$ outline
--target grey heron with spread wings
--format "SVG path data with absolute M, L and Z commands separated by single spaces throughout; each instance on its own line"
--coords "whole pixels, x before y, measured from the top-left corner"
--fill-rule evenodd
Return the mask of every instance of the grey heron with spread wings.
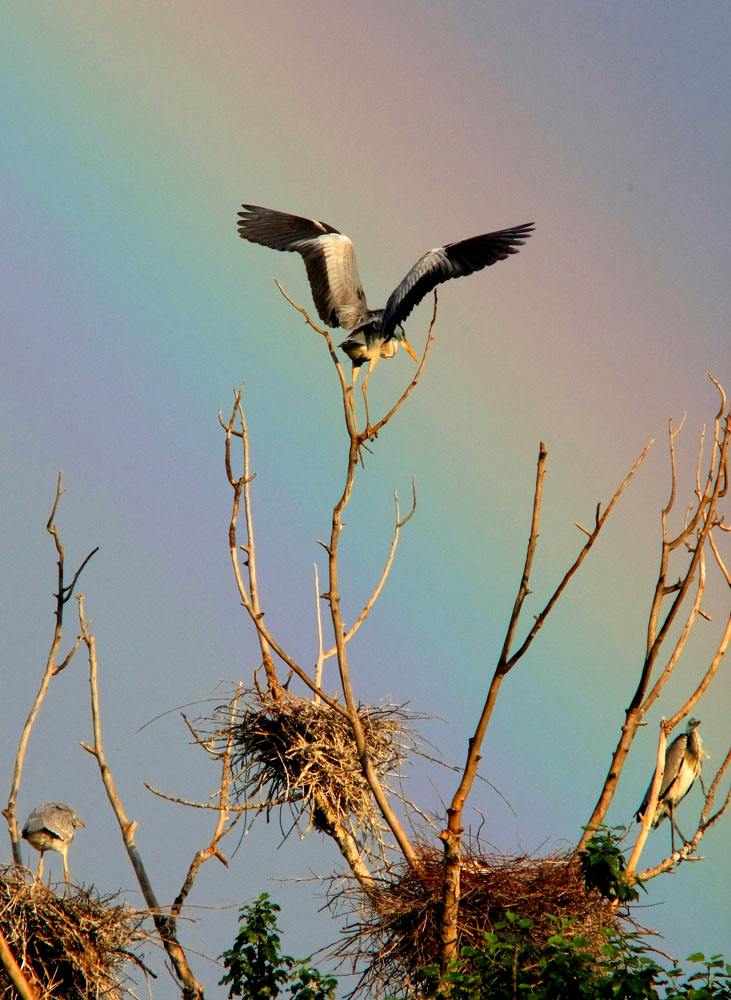
M 367 362 L 368 368 L 362 387 L 368 420 L 366 389 L 368 379 L 379 358 L 392 358 L 401 343 L 414 360 L 418 360 L 406 338 L 401 324 L 428 293 L 441 283 L 450 279 L 471 274 L 515 254 L 533 232 L 532 223 L 477 236 L 430 250 L 422 255 L 390 295 L 384 308 L 370 309 L 359 277 L 353 244 L 349 238 L 327 223 L 244 203 L 239 214 L 238 233 L 244 239 L 276 250 L 297 252 L 303 257 L 317 312 L 324 323 L 333 328 L 344 327 L 351 335 L 339 345 L 353 362 L 352 391 L 360 367 Z

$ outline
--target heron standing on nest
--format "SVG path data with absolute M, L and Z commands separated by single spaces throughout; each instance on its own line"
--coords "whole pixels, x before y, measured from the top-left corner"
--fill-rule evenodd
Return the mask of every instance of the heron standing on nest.
M 352 392 L 361 366 L 367 362 L 368 368 L 362 387 L 367 423 L 369 427 L 366 388 L 370 374 L 380 358 L 392 358 L 401 343 L 414 360 L 418 360 L 407 340 L 401 325 L 423 298 L 440 283 L 478 271 L 516 253 L 533 231 L 533 223 L 473 237 L 430 250 L 423 254 L 391 294 L 384 308 L 369 309 L 358 272 L 353 244 L 348 237 L 326 223 L 244 203 L 239 214 L 238 233 L 244 239 L 276 250 L 298 252 L 303 257 L 317 312 L 324 323 L 332 328 L 343 327 L 352 334 L 339 345 L 353 362 Z
M 37 876 L 40 881 L 43 871 L 43 856 L 45 851 L 49 850 L 61 853 L 63 860 L 65 881 L 69 882 L 67 855 L 68 848 L 74 837 L 77 825 L 84 827 L 72 808 L 62 803 L 44 803 L 35 807 L 28 817 L 22 831 L 22 837 L 41 853 Z
M 701 738 L 697 730 L 700 724 L 699 720 L 692 718 L 687 723 L 686 732 L 678 736 L 666 751 L 663 777 L 652 825 L 653 829 L 657 828 L 665 817 L 669 817 L 671 824 L 671 850 L 675 853 L 674 834 L 676 830 L 686 844 L 687 840 L 677 825 L 675 818 L 675 807 L 688 793 L 701 772 L 702 760 L 707 755 L 704 751 Z M 637 811 L 636 818 L 638 822 L 643 822 L 649 804 L 652 780 L 641 805 Z

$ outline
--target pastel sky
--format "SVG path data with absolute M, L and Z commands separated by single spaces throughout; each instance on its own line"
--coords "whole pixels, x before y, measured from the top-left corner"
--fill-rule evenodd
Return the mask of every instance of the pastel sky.
M 539 441 L 550 451 L 529 619 L 539 610 L 583 541 L 578 529 L 612 493 L 650 437 L 657 443 L 574 584 L 524 661 L 506 681 L 484 749 L 482 772 L 510 802 L 477 787 L 469 823 L 500 850 L 540 852 L 574 843 L 595 802 L 637 677 L 659 549 L 659 511 L 668 496 L 667 419 L 688 418 L 678 451 L 685 496 L 692 490 L 697 439 L 718 406 L 709 371 L 731 391 L 729 229 L 728 5 L 711 2 L 545 2 L 253 0 L 28 0 L 4 5 L 0 50 L 3 361 L 0 368 L 4 669 L 0 679 L 0 761 L 9 785 L 20 726 L 37 687 L 51 636 L 55 554 L 45 530 L 59 468 L 66 480 L 59 520 L 70 563 L 101 546 L 82 582 L 100 650 L 106 737 L 115 774 L 162 900 L 175 896 L 192 855 L 210 834 L 210 819 L 150 797 L 142 780 L 182 796 L 205 798 L 217 781 L 173 708 L 215 694 L 219 680 L 249 679 L 259 650 L 236 596 L 226 548 L 230 499 L 217 416 L 242 381 L 250 426 L 262 597 L 269 626 L 305 665 L 316 653 L 313 569 L 342 480 L 345 451 L 338 384 L 323 343 L 276 292 L 275 277 L 305 306 L 311 302 L 302 260 L 241 242 L 233 224 L 242 201 L 323 219 L 352 237 L 370 304 L 377 307 L 426 248 L 532 220 L 537 232 L 516 258 L 441 289 L 436 337 L 426 374 L 361 469 L 344 539 L 343 596 L 346 618 L 355 616 L 377 577 L 390 541 L 394 489 L 405 503 L 415 477 L 419 499 L 382 599 L 351 650 L 356 689 L 363 702 L 389 698 L 438 717 L 423 729 L 449 762 L 460 763 L 502 641 L 524 559 Z M 71 802 L 87 825 L 70 852 L 74 878 L 140 902 L 92 761 L 77 745 L 90 738 L 85 667 L 80 660 L 55 680 L 29 754 L 19 812 L 49 798 Z M 313 835 L 281 845 L 280 826 L 259 821 L 226 869 L 211 861 L 193 895 L 202 919 L 185 930 L 190 945 L 213 957 L 233 939 L 236 907 L 265 889 L 285 904 L 286 951 L 304 956 L 337 932 L 307 884 L 272 881 L 332 869 L 338 858 Z M 729 823 L 704 840 L 704 860 L 652 885 L 640 920 L 666 935 L 662 948 L 681 957 L 695 949 L 729 952 Z M 674 680 L 635 746 L 609 819 L 628 825 L 649 778 L 659 718 L 673 713 L 703 669 L 728 613 L 728 589 L 716 573 L 709 585 L 710 622 L 701 622 Z M 697 711 L 713 767 L 729 749 L 728 664 Z M 413 363 L 402 351 L 374 373 L 369 398 L 375 411 L 388 407 L 412 375 Z M 424 809 L 438 813 L 454 776 L 414 766 L 412 792 Z M 423 347 L 431 306 L 427 301 L 408 320 L 409 341 Z M 669 834 L 664 826 L 647 847 L 647 863 L 663 858 Z M 221 972 L 202 957 L 197 972 L 211 986 Z M 687 911 L 704 914 L 695 939 L 688 941 Z M 684 807 L 688 828 L 701 807 L 697 789 Z

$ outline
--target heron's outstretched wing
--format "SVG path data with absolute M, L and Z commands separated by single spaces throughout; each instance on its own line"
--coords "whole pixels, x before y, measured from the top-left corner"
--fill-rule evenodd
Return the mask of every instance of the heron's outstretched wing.
M 450 279 L 471 274 L 519 252 L 517 248 L 523 245 L 526 239 L 532 235 L 534 223 L 529 223 L 516 227 L 474 237 L 428 251 L 414 265 L 388 299 L 382 319 L 382 329 L 385 336 L 390 338 L 397 326 L 403 322 L 417 304 L 437 285 Z
M 276 250 L 299 252 L 304 259 L 315 305 L 322 321 L 332 327 L 341 326 L 350 330 L 357 327 L 367 309 L 365 296 L 358 272 L 353 245 L 349 238 L 326 223 L 252 205 L 244 204 L 239 215 L 238 231 L 241 238 Z

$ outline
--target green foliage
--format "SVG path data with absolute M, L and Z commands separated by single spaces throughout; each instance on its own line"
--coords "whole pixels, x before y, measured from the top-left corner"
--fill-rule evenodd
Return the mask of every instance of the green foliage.
M 639 897 L 636 885 L 644 888 L 640 882 L 630 883 L 625 874 L 625 862 L 624 857 L 618 845 L 619 835 L 613 833 L 611 829 L 601 826 L 579 855 L 579 860 L 587 887 L 597 889 L 603 897 L 621 902 L 635 902 Z
M 676 966 L 667 971 L 647 955 L 647 950 L 636 934 L 608 928 L 600 945 L 573 931 L 571 920 L 551 916 L 552 932 L 547 938 L 537 939 L 533 921 L 508 911 L 505 920 L 486 933 L 480 947 L 463 946 L 460 956 L 444 973 L 436 963 L 422 970 L 419 996 L 441 1000 L 653 1000 L 731 1000 L 731 967 L 718 954 L 707 959 L 702 953 L 694 953 L 686 959 L 699 970 L 689 974 Z M 228 996 L 257 1000 L 273 1000 L 286 989 L 290 1000 L 333 1000 L 338 980 L 311 967 L 306 960 L 297 960 L 281 953 L 276 915 L 281 909 L 263 892 L 255 902 L 240 909 L 240 929 L 232 948 L 221 956 L 228 971 L 219 983 L 230 986 Z
M 487 933 L 480 948 L 464 947 L 459 958 L 443 974 L 436 965 L 424 969 L 422 995 L 440 1000 L 564 1000 L 570 998 L 593 1000 L 703 1000 L 731 999 L 731 967 L 718 956 L 707 959 L 700 953 L 691 955 L 687 961 L 704 966 L 704 970 L 685 976 L 679 968 L 665 970 L 649 957 L 635 934 L 607 930 L 598 956 L 585 937 L 571 933 L 570 921 L 553 917 L 554 932 L 539 945 L 531 935 L 533 922 L 508 912 L 506 920 Z
M 288 984 L 292 1000 L 332 1000 L 338 981 L 333 977 L 321 974 L 317 969 L 310 967 L 307 960 L 297 960 L 281 953 L 279 932 L 276 916 L 281 907 L 270 900 L 267 893 L 262 893 L 254 903 L 239 910 L 240 927 L 232 948 L 221 954 L 227 972 L 220 981 L 220 985 L 229 985 L 229 998 L 240 997 L 250 1000 L 274 1000 Z
M 676 968 L 666 971 L 667 981 L 665 1000 L 715 1000 L 715 998 L 731 998 L 731 964 L 725 963 L 721 955 L 715 955 L 707 959 L 703 953 L 695 953 L 688 957 L 687 961 L 704 967 L 704 971 L 699 971 L 689 976 L 681 983 L 682 969 Z

